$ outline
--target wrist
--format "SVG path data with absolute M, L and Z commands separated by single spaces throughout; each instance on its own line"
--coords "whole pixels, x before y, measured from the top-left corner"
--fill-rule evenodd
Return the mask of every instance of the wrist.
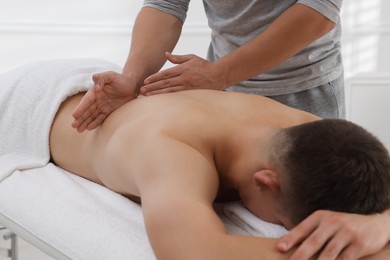
M 231 86 L 236 82 L 231 81 L 229 77 L 230 75 L 228 67 L 223 60 L 219 60 L 214 62 L 213 63 L 214 73 L 213 73 L 218 82 L 218 84 L 220 87 L 221 85 L 220 90 L 223 90 Z
M 145 80 L 140 76 L 131 71 L 127 71 L 123 70 L 122 73 L 126 78 L 127 80 L 127 85 L 133 89 L 137 95 L 138 96 L 140 89 L 144 84 L 143 80 Z

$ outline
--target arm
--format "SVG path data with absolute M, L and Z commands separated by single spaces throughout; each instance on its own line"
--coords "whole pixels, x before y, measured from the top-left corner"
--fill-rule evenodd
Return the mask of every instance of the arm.
M 288 251 L 291 247 L 298 246 L 298 248 L 289 260 L 307 259 L 318 253 L 321 259 L 335 259 L 340 256 L 349 259 L 356 259 L 381 252 L 371 257 L 374 259 L 384 259 L 379 257 L 385 256 L 389 257 L 390 225 L 390 210 L 388 210 L 382 214 L 366 215 L 362 215 L 342 213 L 327 211 L 318 211 L 314 213 L 287 234 L 281 238 L 278 244 L 278 249 L 282 252 Z M 372 259 L 367 257 L 366 259 Z
M 213 63 L 204 60 L 193 55 L 179 56 L 168 54 L 168 57 L 172 62 L 180 65 L 157 73 L 147 78 L 145 86 L 141 88 L 141 92 L 153 94 L 173 91 L 182 85 L 181 89 L 190 88 L 217 88 L 221 90 L 234 84 L 252 77 L 268 70 L 283 62 L 294 55 L 314 41 L 318 39 L 335 27 L 334 23 L 318 12 L 311 8 L 301 4 L 295 4 L 287 10 L 279 17 L 261 34 L 251 41 L 245 44 L 231 53 Z
M 127 61 L 123 70 L 123 74 L 133 79 L 137 86 L 138 87 L 142 85 L 145 78 L 161 69 L 166 60 L 165 52 L 173 50 L 180 36 L 182 27 L 182 23 L 178 18 L 153 8 L 147 7 L 141 8 L 141 10 L 136 20 L 133 31 L 130 50 Z
M 167 138 L 163 140 L 154 141 L 153 148 L 144 152 L 148 153 L 147 163 L 140 163 L 136 171 L 138 173 L 136 178 L 137 186 L 140 192 L 145 223 L 149 239 L 153 249 L 158 259 L 206 259 L 285 259 L 287 258 L 276 250 L 276 240 L 264 238 L 231 236 L 227 234 L 223 224 L 212 208 L 211 204 L 217 192 L 219 180 L 213 162 L 191 146 L 178 141 Z
M 143 83 L 145 77 L 156 72 L 162 67 L 166 60 L 165 55 L 165 51 L 172 51 L 178 40 L 181 33 L 182 23 L 179 19 L 173 16 L 149 7 L 143 7 L 138 15 L 133 30 L 130 52 L 122 74 L 111 72 L 104 72 L 93 75 L 93 79 L 95 84 L 86 94 L 73 112 L 74 121 L 71 125 L 80 132 L 87 129 L 91 130 L 99 126 L 110 113 L 125 103 L 135 98 L 139 92 L 139 88 Z

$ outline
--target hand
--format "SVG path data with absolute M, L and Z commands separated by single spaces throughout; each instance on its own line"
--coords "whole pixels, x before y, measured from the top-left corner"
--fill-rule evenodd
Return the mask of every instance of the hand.
M 119 107 L 136 97 L 136 84 L 131 84 L 130 78 L 122 74 L 110 71 L 96 74 L 93 75 L 93 80 L 95 84 L 92 88 L 89 89 L 73 112 L 74 121 L 72 122 L 72 127 L 76 128 L 78 132 L 82 132 L 85 130 L 91 130 L 100 126 L 108 115 Z
M 364 215 L 351 214 L 328 211 L 317 211 L 311 215 L 279 240 L 278 245 L 279 251 L 286 252 L 296 245 L 299 248 L 291 255 L 290 260 L 305 260 L 317 255 L 319 260 L 346 259 L 356 259 L 379 252 L 389 241 L 389 233 L 388 228 L 389 220 L 389 216 L 384 214 Z
M 166 55 L 167 59 L 171 62 L 179 65 L 159 72 L 152 75 L 145 79 L 143 87 L 141 87 L 140 92 L 145 95 L 149 95 L 172 92 L 190 89 L 209 89 L 222 90 L 227 87 L 223 73 L 223 71 L 216 66 L 215 63 L 210 62 L 195 55 L 173 55 L 167 52 Z

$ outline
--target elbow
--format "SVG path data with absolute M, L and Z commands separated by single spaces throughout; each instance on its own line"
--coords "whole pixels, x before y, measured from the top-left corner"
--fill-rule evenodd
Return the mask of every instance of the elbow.
M 322 36 L 330 32 L 334 29 L 336 28 L 336 23 L 330 20 L 324 16 L 322 16 L 313 24 L 315 27 L 315 29 L 320 36 Z
M 325 17 L 325 21 L 322 24 L 321 28 L 323 33 L 324 34 L 328 33 L 334 29 L 335 29 L 336 25 L 336 23 L 332 22 L 332 21 L 326 18 Z

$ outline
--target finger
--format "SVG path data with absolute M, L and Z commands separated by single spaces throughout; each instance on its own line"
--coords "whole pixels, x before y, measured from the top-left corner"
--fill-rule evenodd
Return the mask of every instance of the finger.
M 98 110 L 90 108 L 88 110 L 89 112 L 85 114 L 89 116 L 82 117 L 84 118 L 83 119 L 80 124 L 80 126 L 76 129 L 80 132 L 84 132 L 83 131 L 88 129 L 88 125 L 92 122 L 97 118 L 99 114 Z
M 142 86 L 140 90 L 140 92 L 144 95 L 149 95 L 152 93 L 156 94 L 157 93 L 164 93 L 173 92 L 169 90 L 164 90 L 167 89 L 175 89 L 179 86 L 184 87 L 182 77 L 178 76 L 173 78 L 161 80 L 161 81 Z
M 94 89 L 91 89 L 86 92 L 86 93 L 82 98 L 79 103 L 74 110 L 72 114 L 72 116 L 76 119 L 78 119 L 83 116 L 83 115 L 88 109 L 95 101 L 96 98 L 95 91 Z M 93 88 L 96 86 L 92 87 Z
M 180 75 L 182 71 L 181 72 L 180 66 L 176 66 L 165 70 L 163 70 L 148 77 L 144 80 L 144 83 L 145 85 L 171 78 L 176 77 Z
M 77 128 L 84 123 L 88 121 L 88 119 L 92 118 L 94 113 L 91 108 L 87 108 L 87 109 L 80 117 L 76 118 L 75 117 L 72 123 L 72 127 L 74 128 Z
M 145 96 L 152 96 L 152 95 L 168 93 L 182 91 L 187 89 L 183 86 L 174 86 L 172 87 L 166 88 L 158 90 L 152 91 L 146 93 Z
M 100 126 L 103 122 L 107 116 L 106 114 L 99 114 L 93 121 L 88 124 L 86 129 L 88 130 L 92 130 Z
M 81 131 L 84 131 L 91 122 L 95 120 L 95 118 L 97 118 L 99 114 L 99 112 L 97 109 L 95 104 L 91 106 L 87 108 L 87 109 L 77 120 L 77 126 L 75 123 L 74 127 L 78 129 L 78 132 L 80 129 L 84 129 Z
M 320 216 L 317 216 L 320 214 L 312 214 L 307 218 L 300 223 L 299 225 L 294 228 L 287 234 L 281 237 L 277 245 L 278 250 L 282 252 L 286 252 L 301 242 L 311 234 L 319 224 Z
M 77 132 L 81 133 L 86 130 L 86 127 L 87 125 L 83 123 L 81 124 L 80 125 L 77 129 Z
M 364 256 L 367 256 L 362 254 L 361 248 L 360 246 L 355 244 L 351 244 L 351 246 L 346 247 L 341 253 L 338 259 L 359 259 Z
M 180 75 L 172 78 L 166 79 L 165 79 L 155 82 L 145 85 L 141 87 L 140 92 L 145 95 L 149 92 L 151 92 L 165 89 L 166 88 L 171 88 L 180 85 L 182 85 L 182 80 L 180 79 Z
M 343 232 L 338 232 L 336 236 L 333 237 L 322 251 L 319 256 L 318 260 L 327 260 L 338 259 L 343 249 L 347 246 L 350 241 L 350 237 L 347 233 Z
M 81 122 L 81 121 L 74 119 L 72 123 L 71 124 L 72 127 L 76 129 L 80 126 Z
M 112 78 L 114 78 L 116 73 L 112 71 L 105 71 L 107 72 L 97 73 L 92 75 L 92 79 L 97 86 L 99 87 L 97 88 L 102 88 L 105 84 L 109 84 L 112 80 Z
M 175 55 L 168 52 L 165 52 L 166 56 L 169 61 L 174 64 L 181 64 L 186 62 L 198 56 L 192 54 L 184 55 Z
M 309 259 L 315 255 L 322 250 L 322 249 L 337 231 L 339 226 L 335 225 L 329 226 L 324 226 L 327 228 L 322 228 L 322 225 L 321 225 L 313 231 L 302 243 L 290 258 L 292 260 L 300 260 Z M 332 257 L 328 259 L 333 259 Z

